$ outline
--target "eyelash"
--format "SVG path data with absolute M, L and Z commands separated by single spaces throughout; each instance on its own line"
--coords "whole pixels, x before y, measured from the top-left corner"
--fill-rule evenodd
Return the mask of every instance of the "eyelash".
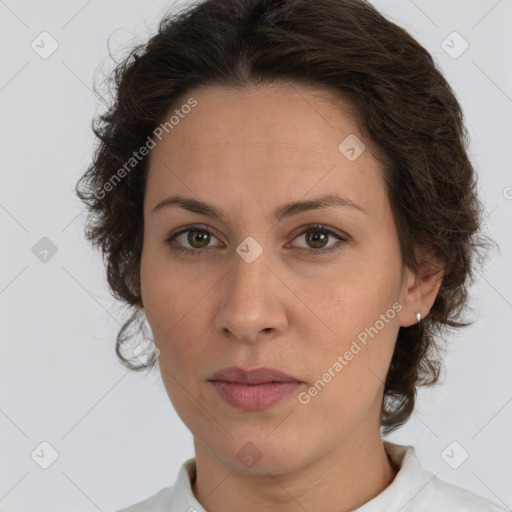
M 204 233 L 208 233 L 215 236 L 212 232 L 200 225 L 190 225 L 173 234 L 164 241 L 170 248 L 172 250 L 180 253 L 198 255 L 209 248 L 197 249 L 189 249 L 178 245 L 174 242 L 176 238 L 182 234 L 190 231 L 194 231 Z M 346 238 L 340 235 L 331 228 L 319 224 L 308 226 L 294 238 L 301 236 L 310 231 L 314 231 L 327 233 L 341 242 L 347 242 Z M 341 243 L 322 249 L 303 249 L 309 254 L 325 254 L 334 252 L 340 249 Z

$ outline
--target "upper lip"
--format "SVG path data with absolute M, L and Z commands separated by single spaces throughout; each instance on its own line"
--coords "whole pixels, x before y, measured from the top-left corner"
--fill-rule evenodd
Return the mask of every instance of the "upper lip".
M 273 368 L 263 367 L 251 370 L 246 370 L 239 367 L 229 367 L 216 372 L 209 380 L 217 380 L 229 382 L 248 384 L 259 384 L 273 382 L 300 382 L 299 380 L 285 373 Z

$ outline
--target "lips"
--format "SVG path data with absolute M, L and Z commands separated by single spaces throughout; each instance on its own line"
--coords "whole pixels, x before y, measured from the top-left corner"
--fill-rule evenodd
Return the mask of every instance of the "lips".
M 254 370 L 245 370 L 239 367 L 228 367 L 217 372 L 208 380 L 215 381 L 223 381 L 227 382 L 254 385 L 275 382 L 302 382 L 294 377 L 278 370 L 273 368 L 262 367 Z
M 226 403 L 235 408 L 248 411 L 255 411 L 269 408 L 288 397 L 304 384 L 298 379 L 276 369 L 264 367 L 248 371 L 238 367 L 230 367 L 216 372 L 209 380 L 219 395 Z

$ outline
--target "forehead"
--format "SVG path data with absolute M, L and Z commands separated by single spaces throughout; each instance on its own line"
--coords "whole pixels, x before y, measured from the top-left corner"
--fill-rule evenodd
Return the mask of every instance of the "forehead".
M 188 114 L 183 116 L 173 131 L 175 145 L 201 145 L 207 151 L 209 145 L 225 144 L 252 145 L 260 143 L 271 147 L 280 143 L 286 143 L 291 147 L 298 147 L 306 151 L 336 150 L 341 136 L 355 134 L 362 138 L 355 120 L 354 111 L 348 103 L 336 98 L 326 90 L 307 88 L 298 84 L 282 83 L 276 84 L 246 87 L 234 89 L 215 85 L 199 87 L 185 94 L 175 102 L 172 111 L 179 109 L 193 96 L 197 102 L 197 106 Z M 189 139 L 191 129 L 194 133 L 193 139 Z
M 368 204 L 375 201 L 375 194 L 382 193 L 377 162 L 373 158 L 355 120 L 354 114 L 349 105 L 333 97 L 328 91 L 311 89 L 295 84 L 273 84 L 264 86 L 235 89 L 218 86 L 209 86 L 193 89 L 182 96 L 173 106 L 171 113 L 177 111 L 193 97 L 197 103 L 193 109 L 185 109 L 169 133 L 164 132 L 161 139 L 151 151 L 147 189 L 147 195 L 158 201 L 165 192 L 192 192 L 197 195 L 219 193 L 226 197 L 230 191 L 234 193 L 243 189 L 246 196 L 251 194 L 263 201 L 275 196 L 276 203 L 304 196 L 310 190 L 316 195 L 332 192 L 335 187 L 356 202 Z M 354 160 L 349 159 L 344 152 L 347 142 L 361 141 L 367 148 Z

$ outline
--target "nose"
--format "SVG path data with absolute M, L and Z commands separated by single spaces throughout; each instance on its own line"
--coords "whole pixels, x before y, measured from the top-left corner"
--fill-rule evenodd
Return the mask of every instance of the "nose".
M 214 325 L 224 336 L 228 336 L 236 340 L 247 342 L 254 342 L 263 336 L 267 337 L 272 334 L 276 335 L 285 331 L 287 325 L 286 300 L 291 294 L 290 290 L 276 277 L 278 273 L 264 252 L 250 264 L 237 254 L 234 259 L 233 266 L 221 283 L 219 292 L 220 302 L 214 321 Z

